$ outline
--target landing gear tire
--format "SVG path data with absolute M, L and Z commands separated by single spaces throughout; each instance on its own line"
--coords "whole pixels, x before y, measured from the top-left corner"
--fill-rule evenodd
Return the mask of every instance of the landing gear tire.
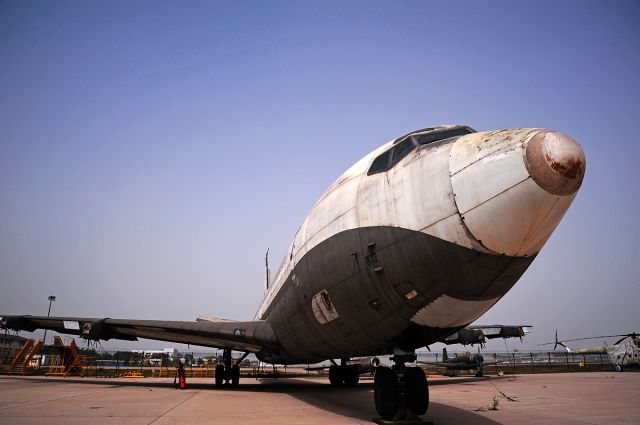
M 236 365 L 232 367 L 231 372 L 231 384 L 234 388 L 235 387 L 239 385 L 240 373 L 240 369 L 239 365 Z
M 390 368 L 386 367 L 378 367 L 376 370 L 374 380 L 374 399 L 377 412 L 385 419 L 389 420 L 393 418 L 399 406 L 396 393 L 394 372 Z
M 343 384 L 343 377 L 341 371 L 341 367 L 339 366 L 330 366 L 329 371 L 329 380 L 332 385 L 339 386 Z
M 406 399 L 407 403 L 407 408 L 417 415 L 424 415 L 428 409 L 429 399 L 429 394 L 427 380 L 423 370 L 418 367 L 408 367 L 405 372 L 407 391 Z
M 220 387 L 224 384 L 225 374 L 225 370 L 224 365 L 221 365 L 221 364 L 216 366 L 215 373 L 215 385 L 216 387 Z
M 359 381 L 359 365 L 348 365 L 342 367 L 342 375 L 343 381 L 346 386 L 356 386 Z
M 618 372 L 622 372 L 623 370 L 622 366 L 620 365 L 616 365 L 615 367 L 615 371 Z

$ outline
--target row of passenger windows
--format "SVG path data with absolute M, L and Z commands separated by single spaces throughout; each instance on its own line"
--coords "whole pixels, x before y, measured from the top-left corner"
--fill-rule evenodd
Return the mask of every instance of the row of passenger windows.
M 416 146 L 428 144 L 433 142 L 469 134 L 475 131 L 467 126 L 463 127 L 457 127 L 441 130 L 423 129 L 409 134 L 400 138 L 395 141 L 393 147 L 384 152 L 374 159 L 367 174 L 370 175 L 385 172 L 392 168 L 412 151 Z

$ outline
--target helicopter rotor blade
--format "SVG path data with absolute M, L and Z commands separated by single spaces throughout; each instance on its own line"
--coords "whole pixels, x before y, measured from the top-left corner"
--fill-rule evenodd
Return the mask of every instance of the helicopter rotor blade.
M 624 336 L 626 337 L 621 338 L 612 345 L 618 345 L 623 341 L 628 338 L 628 336 Z
M 622 339 L 630 337 L 631 337 L 635 334 L 617 334 L 615 335 L 610 335 L 598 336 L 582 338 L 570 339 L 559 341 L 557 342 L 570 342 L 584 340 L 598 339 L 602 338 L 617 337 L 623 337 Z

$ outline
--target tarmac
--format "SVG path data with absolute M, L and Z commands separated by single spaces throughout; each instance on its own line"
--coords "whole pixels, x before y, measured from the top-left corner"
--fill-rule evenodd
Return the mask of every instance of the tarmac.
M 69 378 L 0 376 L 0 424 L 96 424 L 186 424 L 338 424 L 371 423 L 376 416 L 373 398 L 373 384 L 369 379 L 352 388 L 337 388 L 329 385 L 326 378 L 241 379 L 240 386 L 234 389 L 216 389 L 210 379 L 189 379 L 185 390 L 174 389 L 173 379 L 161 378 Z M 423 419 L 436 425 L 455 424 L 483 425 L 504 424 L 640 424 L 640 373 L 588 372 L 523 375 L 488 378 L 452 378 L 430 377 L 430 406 Z

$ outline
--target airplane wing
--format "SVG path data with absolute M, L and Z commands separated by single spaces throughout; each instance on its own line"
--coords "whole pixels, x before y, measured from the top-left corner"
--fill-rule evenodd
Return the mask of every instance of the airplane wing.
M 521 339 L 528 333 L 530 333 L 531 325 L 471 325 L 461 329 L 445 338 L 442 342 L 446 344 L 455 344 L 457 343 L 465 345 L 484 344 L 487 339 L 500 338 L 508 338 L 517 337 Z
M 380 365 L 380 360 L 376 357 L 361 357 L 359 358 L 352 359 L 351 364 L 359 366 L 359 373 L 365 373 L 370 372 L 374 369 Z M 322 371 L 330 368 L 330 365 L 319 365 L 317 366 L 309 366 L 303 370 L 307 371 Z
M 418 360 L 417 363 L 420 364 L 437 366 L 455 368 L 463 367 L 467 367 L 471 368 L 475 367 L 475 364 L 464 363 L 462 362 L 457 363 L 453 362 L 444 362 L 440 361 L 434 362 L 424 361 Z
M 480 363 L 450 362 L 441 362 L 443 361 L 436 362 L 422 361 L 420 360 L 416 362 L 419 364 L 431 365 L 443 367 L 454 368 L 461 368 L 466 367 L 470 369 L 477 368 L 480 366 Z M 482 366 L 489 366 L 501 363 L 496 361 L 492 362 L 486 362 L 482 361 Z
M 39 329 L 47 329 L 56 331 L 60 333 L 77 335 L 88 340 L 108 340 L 112 338 L 135 341 L 138 337 L 218 348 L 229 348 L 236 351 L 257 352 L 262 350 L 271 351 L 277 351 L 277 342 L 272 329 L 266 321 L 256 321 L 242 322 L 217 320 L 179 321 L 139 320 L 100 318 L 56 317 L 21 315 L 23 316 L 0 316 L 0 328 L 6 329 L 32 331 Z
M 306 371 L 323 371 L 329 368 L 331 366 L 310 366 L 303 369 Z

